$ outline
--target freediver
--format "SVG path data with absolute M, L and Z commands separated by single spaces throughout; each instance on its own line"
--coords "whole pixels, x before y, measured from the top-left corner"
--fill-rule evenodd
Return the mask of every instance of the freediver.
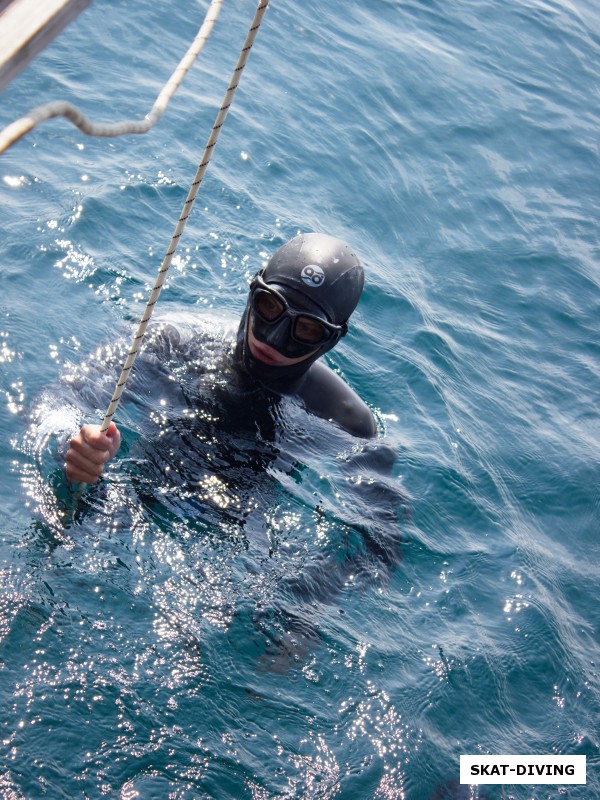
M 296 236 L 277 250 L 264 269 L 258 272 L 251 283 L 248 298 L 231 355 L 231 368 L 236 377 L 250 392 L 260 387 L 269 397 L 286 395 L 298 398 L 308 412 L 332 421 L 354 436 L 366 439 L 376 436 L 377 425 L 372 412 L 363 400 L 332 369 L 319 359 L 336 345 L 348 331 L 348 321 L 358 302 L 364 286 L 364 272 L 358 257 L 344 241 L 325 234 L 309 233 Z M 107 462 L 114 458 L 120 447 L 120 432 L 112 421 L 105 434 L 100 432 L 100 424 L 86 424 L 70 441 L 66 456 L 66 476 L 72 483 L 94 483 L 98 481 Z

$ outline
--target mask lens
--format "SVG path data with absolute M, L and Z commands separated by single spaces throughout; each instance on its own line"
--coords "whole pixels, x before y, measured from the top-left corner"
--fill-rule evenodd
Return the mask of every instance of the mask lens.
M 259 316 L 267 322 L 274 322 L 285 312 L 285 306 L 272 292 L 264 291 L 259 289 L 253 293 L 252 304 L 254 309 Z
M 296 318 L 293 331 L 294 338 L 302 343 L 311 344 L 319 344 L 325 341 L 329 338 L 330 334 L 318 320 L 301 315 Z

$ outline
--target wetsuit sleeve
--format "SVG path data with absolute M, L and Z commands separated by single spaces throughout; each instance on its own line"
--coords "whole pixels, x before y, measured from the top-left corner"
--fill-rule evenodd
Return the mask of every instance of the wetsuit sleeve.
M 365 438 L 370 438 L 376 435 L 377 431 L 376 421 L 370 409 L 351 387 L 347 384 L 323 362 L 317 361 L 309 369 L 297 392 L 298 396 L 305 406 L 307 410 L 319 417 L 332 420 L 345 430 L 355 436 Z

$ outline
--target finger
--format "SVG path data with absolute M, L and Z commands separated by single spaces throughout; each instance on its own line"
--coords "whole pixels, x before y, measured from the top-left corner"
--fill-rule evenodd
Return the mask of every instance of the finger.
M 89 458 L 84 454 L 80 453 L 76 450 L 72 448 L 67 451 L 66 458 L 67 463 L 72 465 L 78 469 L 87 471 L 92 474 L 100 474 L 104 467 L 104 460 L 93 460 Z
M 87 471 L 78 469 L 67 463 L 65 470 L 66 476 L 71 483 L 76 483 L 95 484 L 99 480 L 100 476 L 92 474 Z
M 108 427 L 105 432 L 105 436 L 106 435 L 111 438 L 117 435 L 120 435 L 117 427 L 113 420 L 111 421 Z
M 67 465 L 65 472 L 68 480 L 73 484 L 87 484 L 94 485 L 100 478 L 89 474 L 75 469 Z
M 70 480 L 91 483 L 95 483 L 101 475 L 104 467 L 104 463 L 94 463 L 80 454 L 76 450 L 70 449 L 66 455 L 66 472 Z
M 70 447 L 68 452 L 75 452 L 83 458 L 95 464 L 103 465 L 110 458 L 110 448 L 99 449 L 91 445 L 87 442 L 81 442 L 78 437 L 74 437 L 70 442 Z
M 110 423 L 112 424 L 106 432 L 109 437 L 110 441 L 110 458 L 114 457 L 118 451 L 120 447 L 121 435 L 119 431 L 114 423 Z
M 114 439 L 105 432 L 101 432 L 99 425 L 84 425 L 79 434 L 73 438 L 78 439 L 94 448 L 102 450 L 108 450 L 112 445 Z

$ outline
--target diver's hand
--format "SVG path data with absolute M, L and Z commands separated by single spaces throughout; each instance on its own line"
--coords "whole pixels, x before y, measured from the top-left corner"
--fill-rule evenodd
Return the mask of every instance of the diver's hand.
M 120 445 L 120 434 L 114 422 L 111 422 L 105 433 L 100 432 L 101 426 L 96 424 L 84 425 L 78 434 L 71 439 L 66 456 L 66 476 L 72 483 L 95 483 L 101 475 L 105 464 L 116 455 Z

